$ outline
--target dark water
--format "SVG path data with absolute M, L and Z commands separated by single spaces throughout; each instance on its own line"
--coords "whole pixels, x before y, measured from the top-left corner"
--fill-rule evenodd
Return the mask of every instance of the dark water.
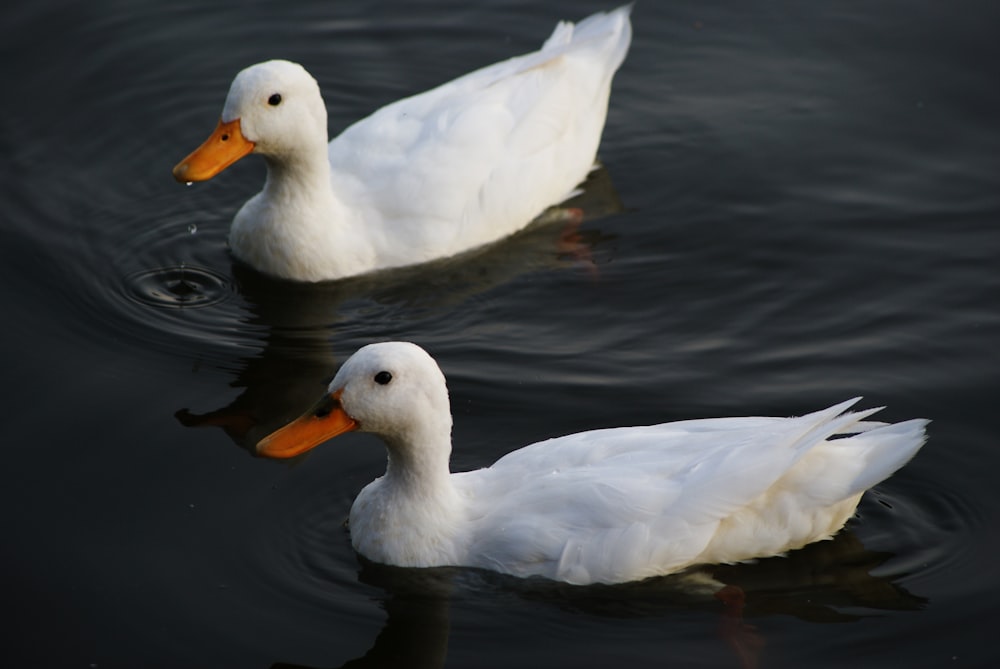
M 451 666 L 696 667 L 990 666 L 997 661 L 1000 431 L 1000 264 L 1000 11 L 996 2 L 639 2 L 632 51 L 617 78 L 601 154 L 607 169 L 588 194 L 591 216 L 568 251 L 558 222 L 540 226 L 485 250 L 422 268 L 309 288 L 269 281 L 232 264 L 224 242 L 229 219 L 263 179 L 262 163 L 247 159 L 209 183 L 187 188 L 173 182 L 169 169 L 212 130 L 233 74 L 248 64 L 276 56 L 300 60 L 323 85 L 333 133 L 381 105 L 484 64 L 535 48 L 559 20 L 610 7 L 593 2 L 366 2 L 19 2 L 0 9 L 5 101 L 0 123 L 0 302 L 5 375 L 3 517 L 4 629 L 0 657 L 6 666 L 77 667 Z M 360 563 L 342 526 L 353 495 L 383 467 L 383 450 L 367 436 L 347 436 L 290 465 L 252 458 L 244 445 L 305 407 L 346 356 L 369 340 L 416 340 L 436 356 L 448 376 L 456 415 L 454 469 L 476 468 L 527 442 L 582 429 L 724 415 L 794 415 L 861 394 L 889 420 L 930 417 L 930 442 L 908 466 L 863 499 L 858 516 L 836 539 L 778 558 L 706 571 L 745 592 L 743 614 L 716 599 L 691 595 L 672 577 L 623 587 L 579 588 L 519 581 L 468 570 L 397 571 Z

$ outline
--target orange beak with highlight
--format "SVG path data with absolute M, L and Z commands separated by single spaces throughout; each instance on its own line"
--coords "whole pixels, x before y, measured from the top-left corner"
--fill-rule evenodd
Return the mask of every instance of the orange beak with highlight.
M 173 174 L 176 180 L 183 183 L 208 180 L 245 156 L 253 150 L 255 143 L 246 139 L 242 133 L 239 118 L 227 123 L 220 121 L 216 129 L 204 143 L 174 167 Z
M 275 458 L 290 458 L 305 452 L 331 438 L 348 431 L 356 430 L 359 424 L 345 412 L 340 403 L 341 389 L 331 394 L 323 397 L 314 407 L 292 422 L 260 440 L 256 446 L 256 450 L 259 455 Z

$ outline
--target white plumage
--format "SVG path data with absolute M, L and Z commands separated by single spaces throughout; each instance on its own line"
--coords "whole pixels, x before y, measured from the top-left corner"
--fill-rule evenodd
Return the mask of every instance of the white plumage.
M 388 105 L 346 129 L 327 146 L 327 115 L 317 82 L 298 64 L 272 60 L 246 68 L 233 80 L 216 133 L 174 168 L 174 177 L 183 182 L 207 180 L 250 152 L 266 157 L 269 173 L 263 190 L 240 209 L 231 225 L 230 244 L 235 255 L 261 271 L 289 279 L 311 281 L 332 279 L 449 256 L 500 239 L 524 227 L 545 209 L 569 197 L 593 166 L 606 117 L 612 77 L 626 56 L 631 37 L 628 6 L 594 15 L 577 24 L 561 22 L 539 51 L 494 64 L 426 92 Z
M 380 435 L 389 451 L 386 474 L 362 489 L 350 511 L 351 541 L 358 552 L 376 562 L 408 567 L 453 566 L 479 567 L 523 577 L 538 576 L 577 584 L 626 582 L 674 572 L 696 564 L 730 562 L 775 555 L 834 535 L 852 515 L 864 491 L 902 467 L 924 443 L 926 421 L 918 418 L 893 425 L 863 420 L 879 409 L 849 412 L 856 399 L 797 418 L 752 417 L 707 419 L 589 431 L 533 444 L 502 457 L 491 467 L 452 475 L 449 470 L 451 416 L 445 378 L 432 358 L 415 344 L 393 342 L 367 345 L 346 361 L 329 386 L 329 393 L 314 409 L 257 444 L 260 454 L 290 458 L 343 431 L 358 429 Z

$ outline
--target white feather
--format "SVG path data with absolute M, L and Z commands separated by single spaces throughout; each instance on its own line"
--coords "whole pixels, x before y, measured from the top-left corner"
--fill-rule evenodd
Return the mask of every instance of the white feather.
M 561 22 L 539 51 L 485 67 L 419 95 L 400 100 L 351 125 L 327 145 L 326 112 L 317 82 L 300 66 L 286 61 L 268 61 L 239 72 L 231 87 L 223 111 L 224 122 L 240 119 L 245 138 L 256 143 L 253 151 L 267 157 L 268 175 L 265 188 L 238 211 L 231 228 L 230 243 L 234 254 L 263 272 L 290 279 L 309 281 L 327 280 L 444 257 L 498 240 L 526 226 L 548 207 L 562 201 L 584 180 L 594 163 L 606 117 L 612 77 L 625 57 L 631 38 L 628 6 L 589 17 L 577 25 Z M 282 94 L 280 106 L 264 104 L 272 93 Z M 184 180 L 183 162 L 174 173 Z
M 485 568 L 518 576 L 540 576 L 576 584 L 624 582 L 674 572 L 699 563 L 731 562 L 779 554 L 835 534 L 853 513 L 862 493 L 903 466 L 925 442 L 925 419 L 890 425 L 863 421 L 878 409 L 850 412 L 856 398 L 798 418 L 749 417 L 690 420 L 649 426 L 602 429 L 552 439 L 515 450 L 485 469 L 453 474 L 449 472 L 451 418 L 444 376 L 428 354 L 414 344 L 394 342 L 365 346 L 347 361 L 330 384 L 330 392 L 341 391 L 342 408 L 365 430 L 380 435 L 387 444 L 389 462 L 386 474 L 362 489 L 350 513 L 351 541 L 360 553 L 377 562 L 414 567 L 453 565 Z M 390 372 L 393 380 L 384 386 L 371 381 L 381 370 Z

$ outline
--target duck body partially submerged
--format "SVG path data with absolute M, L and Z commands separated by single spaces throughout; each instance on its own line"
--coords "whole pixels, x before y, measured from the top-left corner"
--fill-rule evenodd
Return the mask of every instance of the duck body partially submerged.
M 892 424 L 864 420 L 878 409 L 849 412 L 856 399 L 795 418 L 751 417 L 689 420 L 656 425 L 595 430 L 552 439 L 513 451 L 488 468 L 453 474 L 449 469 L 451 418 L 445 379 L 430 355 L 411 343 L 391 342 L 366 346 L 345 362 L 315 409 L 258 443 L 258 453 L 273 457 L 292 457 L 343 431 L 360 430 L 378 434 L 388 447 L 387 472 L 360 491 L 349 514 L 354 549 L 372 561 L 407 567 L 458 566 L 482 568 L 522 577 L 538 576 L 574 584 L 621 583 L 676 572 L 697 564 L 730 563 L 779 554 L 835 535 L 853 514 L 864 492 L 902 467 L 924 444 L 926 420 L 918 419 Z
M 265 156 L 269 173 L 263 190 L 243 205 L 232 222 L 229 240 L 234 255 L 260 271 L 283 278 L 304 281 L 328 280 L 442 258 L 499 240 L 526 226 L 543 211 L 569 197 L 593 167 L 605 123 L 613 76 L 625 58 L 632 37 L 628 6 L 592 16 L 576 24 L 561 22 L 540 50 L 480 69 L 426 92 L 393 103 L 352 125 L 327 144 L 327 115 L 317 82 L 300 65 L 286 61 L 269 61 L 246 68 L 233 81 L 217 129 L 205 143 L 173 169 L 176 180 L 187 182 L 207 180 L 250 152 Z

